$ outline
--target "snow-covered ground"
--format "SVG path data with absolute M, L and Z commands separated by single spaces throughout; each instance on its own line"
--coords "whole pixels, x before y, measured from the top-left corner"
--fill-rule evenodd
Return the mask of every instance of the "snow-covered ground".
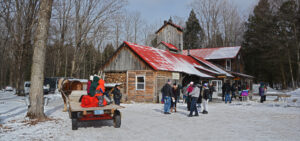
M 24 97 L 19 97 L 9 92 L 0 92 L 0 140 L 6 141 L 15 140 L 77 140 L 81 140 L 128 141 L 147 141 L 158 140 L 165 141 L 170 140 L 174 141 L 178 140 L 182 141 L 195 140 L 251 140 L 260 141 L 291 140 L 298 141 L 300 138 L 300 108 L 296 106 L 291 107 L 285 105 L 291 105 L 295 104 L 291 99 L 296 99 L 300 100 L 300 89 L 288 93 L 293 95 L 288 102 L 288 104 L 280 102 L 275 102 L 270 98 L 264 103 L 258 103 L 259 97 L 254 97 L 254 100 L 245 102 L 234 101 L 230 104 L 225 104 L 219 100 L 209 104 L 208 115 L 200 114 L 200 117 L 187 117 L 186 104 L 179 104 L 177 113 L 166 115 L 162 114 L 162 104 L 122 104 L 127 108 L 121 109 L 122 115 L 122 124 L 120 129 L 114 128 L 111 121 L 101 122 L 94 127 L 90 127 L 92 123 L 81 124 L 82 127 L 75 131 L 71 130 L 71 121 L 67 112 L 62 112 L 63 104 L 60 94 L 46 95 L 49 99 L 48 105 L 45 106 L 45 114 L 53 120 L 32 125 L 28 123 L 25 117 L 27 110 Z

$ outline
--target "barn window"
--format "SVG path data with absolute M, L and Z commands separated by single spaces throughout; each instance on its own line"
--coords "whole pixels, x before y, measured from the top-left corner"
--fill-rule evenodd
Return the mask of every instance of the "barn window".
M 231 71 L 231 60 L 230 59 L 226 59 L 226 70 Z
M 145 76 L 136 76 L 136 90 L 145 90 Z

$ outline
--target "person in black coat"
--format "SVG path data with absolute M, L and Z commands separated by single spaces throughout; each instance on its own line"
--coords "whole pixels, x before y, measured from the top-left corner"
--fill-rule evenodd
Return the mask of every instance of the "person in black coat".
M 163 87 L 161 90 L 163 98 L 164 98 L 164 114 L 170 114 L 171 101 L 172 99 L 170 98 L 174 97 L 173 91 L 171 85 L 171 80 L 168 80 L 168 81 Z
M 229 102 L 230 104 L 231 102 L 230 94 L 231 88 L 231 87 L 229 83 L 230 82 L 226 82 L 224 85 L 225 95 L 225 103 L 226 105 L 228 100 Z
M 120 105 L 120 101 L 122 97 L 122 95 L 120 91 L 120 85 L 116 85 L 113 91 L 112 92 L 114 101 L 116 105 Z
M 224 101 L 225 95 L 225 83 L 223 83 L 222 88 L 222 101 Z
M 232 96 L 231 97 L 231 102 L 233 98 L 236 99 L 236 92 L 237 88 L 235 83 L 233 83 L 231 89 Z
M 215 89 L 212 83 L 210 83 L 208 87 L 209 89 L 209 102 L 213 101 L 212 100 L 213 93 L 215 90 Z
M 171 102 L 171 110 L 169 111 L 173 112 L 173 108 L 176 113 L 176 105 L 178 104 L 176 104 L 179 99 L 178 99 L 180 95 L 180 89 L 175 82 L 173 85 L 172 91 L 173 89 L 173 96 Z

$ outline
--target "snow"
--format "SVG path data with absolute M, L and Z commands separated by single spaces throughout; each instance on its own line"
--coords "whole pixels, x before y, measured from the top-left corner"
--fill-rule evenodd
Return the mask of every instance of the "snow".
M 203 58 L 207 60 L 224 59 L 226 59 L 235 58 L 239 52 L 239 51 L 241 47 L 239 46 L 235 46 L 237 47 L 225 47 L 211 48 L 193 49 L 189 50 L 191 55 Z M 182 52 L 187 55 L 188 53 L 187 49 Z
M 156 70 L 170 71 L 177 72 L 183 72 L 189 74 L 191 74 L 206 78 L 213 78 L 213 76 L 208 75 L 197 70 L 195 67 L 200 65 L 197 61 L 192 58 L 192 57 L 180 54 L 171 53 L 168 51 L 163 50 L 151 47 L 138 45 L 133 43 L 128 42 L 124 42 L 135 52 L 151 66 Z
M 0 140 L 6 141 L 15 140 L 56 140 L 75 140 L 73 141 L 86 140 L 125 141 L 138 141 L 142 140 L 147 141 L 160 140 L 165 141 L 170 140 L 174 141 L 179 140 L 243 140 L 270 141 L 285 140 L 294 141 L 298 141 L 300 137 L 300 109 L 296 107 L 288 107 L 281 103 L 274 105 L 272 100 L 268 100 L 264 103 L 258 103 L 259 97 L 254 97 L 254 101 L 241 102 L 235 101 L 231 104 L 225 104 L 219 100 L 215 100 L 215 102 L 209 103 L 208 115 L 200 114 L 200 117 L 187 117 L 186 104 L 178 104 L 178 112 L 167 115 L 162 114 L 163 104 L 147 104 L 143 103 L 127 104 L 120 104 L 126 108 L 120 110 L 122 113 L 122 126 L 118 129 L 113 127 L 112 121 L 107 121 L 95 124 L 91 123 L 85 123 L 80 126 L 78 130 L 71 130 L 71 121 L 67 112 L 62 112 L 63 104 L 60 94 L 46 95 L 50 102 L 45 107 L 45 114 L 54 120 L 39 123 L 35 125 L 26 124 L 25 117 L 27 110 L 24 100 L 26 98 L 17 96 L 9 92 L 0 92 Z M 300 94 L 300 89 L 287 93 L 299 98 Z M 90 127 L 92 125 L 97 127 Z
M 286 93 L 291 95 L 291 97 L 288 101 L 288 103 L 292 106 L 297 106 L 295 107 L 300 106 L 300 88 L 296 89 L 296 90 Z

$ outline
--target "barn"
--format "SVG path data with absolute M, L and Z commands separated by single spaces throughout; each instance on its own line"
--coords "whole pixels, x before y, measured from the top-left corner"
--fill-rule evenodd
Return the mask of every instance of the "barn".
M 251 84 L 253 77 L 242 73 L 243 66 L 240 57 L 240 47 L 207 48 L 203 49 L 187 50 L 183 50 L 183 43 L 182 39 L 183 33 L 183 29 L 170 20 L 164 22 L 163 26 L 156 31 L 157 43 L 156 47 L 145 46 L 125 41 L 122 44 L 101 68 L 100 71 L 104 72 L 105 76 L 105 81 L 108 83 L 121 83 L 121 91 L 124 95 L 122 99 L 124 101 L 149 102 L 159 102 L 161 96 L 160 91 L 163 86 L 167 81 L 169 79 L 176 83 L 184 86 L 191 81 L 198 82 L 204 81 L 211 82 L 215 85 L 217 92 L 221 93 L 221 89 L 223 82 L 228 80 L 232 83 L 237 82 Z
M 128 42 L 124 42 L 118 49 L 115 53 L 103 67 L 102 70 L 105 74 L 105 79 L 107 83 L 122 83 L 122 91 L 125 95 L 124 100 L 131 100 L 139 102 L 158 102 L 161 87 L 165 84 L 168 79 L 170 79 L 174 82 L 182 84 L 182 82 L 187 83 L 192 80 L 194 81 L 205 80 L 213 79 L 214 77 L 198 70 L 197 68 L 202 68 L 201 64 L 190 56 L 174 53 L 152 47 L 138 45 L 133 43 Z

